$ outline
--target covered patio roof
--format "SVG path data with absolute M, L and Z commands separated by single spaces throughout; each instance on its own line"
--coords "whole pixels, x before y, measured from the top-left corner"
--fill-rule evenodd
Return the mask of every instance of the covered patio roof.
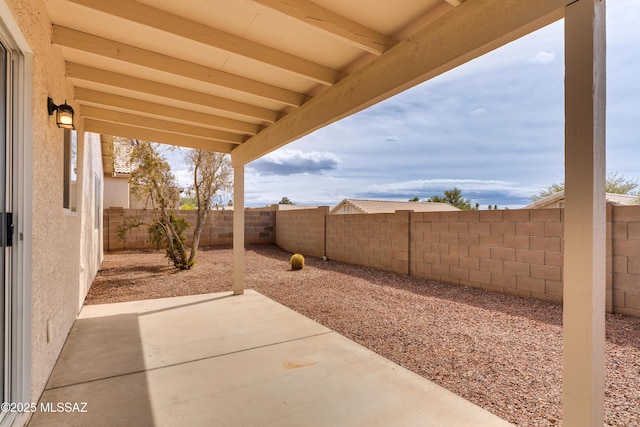
M 565 160 L 566 203 L 565 207 L 563 424 L 569 426 L 603 425 L 605 259 L 606 215 L 604 193 L 605 171 L 605 0 L 336 0 L 137 0 L 46 0 L 46 7 L 52 22 L 52 42 L 61 48 L 67 67 L 67 75 L 75 88 L 73 104 L 77 108 L 85 131 L 143 139 L 231 154 L 234 171 L 234 294 L 244 292 L 244 165 L 313 131 L 370 106 L 564 17 L 565 23 Z
M 86 131 L 148 140 L 233 154 L 234 165 L 244 164 L 321 127 L 356 112 L 561 18 L 568 0 L 521 1 L 475 0 L 401 0 L 397 1 L 339 0 L 204 0 L 181 2 L 165 0 L 50 0 L 45 2 L 52 21 L 52 42 L 62 50 Z

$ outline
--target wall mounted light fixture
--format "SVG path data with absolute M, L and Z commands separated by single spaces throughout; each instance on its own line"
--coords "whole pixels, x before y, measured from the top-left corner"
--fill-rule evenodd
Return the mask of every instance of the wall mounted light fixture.
M 56 123 L 59 128 L 75 129 L 74 124 L 74 112 L 73 108 L 66 103 L 66 99 L 62 105 L 57 105 L 53 102 L 52 98 L 48 97 L 47 104 L 48 111 L 49 115 L 53 115 L 54 111 L 56 114 Z

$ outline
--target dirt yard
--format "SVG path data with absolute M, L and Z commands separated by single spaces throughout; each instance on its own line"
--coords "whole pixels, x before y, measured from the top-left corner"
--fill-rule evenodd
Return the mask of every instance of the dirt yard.
M 304 270 L 291 271 L 288 264 L 290 254 L 274 246 L 251 246 L 246 249 L 246 286 L 255 290 L 305 315 L 511 422 L 521 426 L 560 426 L 561 411 L 562 307 L 544 302 L 457 286 L 308 257 Z M 231 290 L 231 248 L 200 250 L 196 266 L 191 271 L 177 271 L 168 264 L 161 252 L 120 253 L 107 255 L 86 299 L 86 305 L 224 291 Z M 607 314 L 606 395 L 606 425 L 611 426 L 640 426 L 640 319 Z

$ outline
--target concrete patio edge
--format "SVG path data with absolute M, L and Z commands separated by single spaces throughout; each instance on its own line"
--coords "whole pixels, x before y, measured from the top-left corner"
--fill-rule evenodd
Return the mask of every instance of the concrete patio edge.
M 239 297 L 221 293 L 139 301 L 84 307 L 74 325 L 40 402 L 28 426 L 144 425 L 159 426 L 191 425 L 258 426 L 270 425 L 285 426 L 385 425 L 404 426 L 506 426 L 511 424 L 308 318 L 252 290 Z M 61 403 L 84 404 L 84 411 L 53 411 Z

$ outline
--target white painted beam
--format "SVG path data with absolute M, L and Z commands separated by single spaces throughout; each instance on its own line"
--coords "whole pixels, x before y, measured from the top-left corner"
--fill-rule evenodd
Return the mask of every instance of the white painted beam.
M 111 40 L 57 25 L 53 25 L 53 42 L 57 45 L 112 59 L 142 66 L 158 71 L 169 73 L 260 97 L 281 103 L 285 105 L 297 107 L 307 101 L 310 97 L 289 90 L 201 65 L 185 61 Z
M 116 109 L 120 110 L 150 114 L 159 117 L 165 117 L 171 120 L 179 120 L 203 125 L 244 135 L 255 135 L 262 127 L 254 124 L 221 117 L 199 112 L 141 100 L 107 93 L 79 87 L 75 87 L 75 99 L 83 105 L 90 105 Z
M 394 35 L 397 39 L 403 40 L 411 36 L 419 31 L 423 28 L 450 12 L 451 12 L 452 8 L 458 6 L 450 4 L 450 2 L 442 2 L 432 8 L 425 14 L 421 16 L 413 22 L 400 29 L 398 33 Z
M 67 77 L 81 81 L 86 81 L 147 94 L 204 106 L 240 115 L 252 119 L 256 119 L 266 122 L 275 122 L 280 116 L 279 112 L 232 100 L 227 99 L 204 93 L 127 75 L 108 71 L 76 63 L 67 63 Z
M 68 0 L 75 3 L 127 20 L 208 45 L 232 54 L 248 58 L 326 85 L 331 85 L 341 78 L 340 73 L 330 68 L 278 50 L 208 26 L 132 0 Z
M 579 0 L 566 7 L 565 16 L 565 170 L 563 332 L 563 425 L 567 427 L 600 427 L 604 425 L 604 375 L 606 275 L 605 126 L 606 69 L 605 0 Z
M 232 275 L 232 289 L 234 295 L 240 295 L 244 293 L 245 266 L 245 217 L 244 200 L 245 194 L 244 171 L 244 166 L 234 166 L 234 199 L 233 222 Z
M 160 131 L 198 137 L 215 141 L 230 143 L 236 145 L 244 142 L 245 137 L 239 134 L 232 133 L 204 127 L 175 122 L 138 115 L 128 112 L 116 111 L 86 105 L 82 107 L 82 117 L 87 118 L 145 128 Z
M 234 150 L 234 161 L 246 164 L 288 143 L 340 119 L 366 108 L 440 74 L 563 17 L 564 9 L 572 0 L 487 0 L 465 2 L 423 29 L 377 58 L 368 66 L 356 71 L 264 130 Z
M 103 121 L 88 118 L 84 120 L 84 127 L 85 131 L 128 138 L 132 138 L 161 143 L 211 151 L 225 153 L 230 153 L 235 144 L 220 142 L 207 139 L 189 136 L 150 129 Z
M 397 41 L 356 22 L 307 0 L 254 0 L 255 2 L 280 12 L 313 27 L 323 31 L 345 42 L 375 55 L 381 54 L 398 43 Z

